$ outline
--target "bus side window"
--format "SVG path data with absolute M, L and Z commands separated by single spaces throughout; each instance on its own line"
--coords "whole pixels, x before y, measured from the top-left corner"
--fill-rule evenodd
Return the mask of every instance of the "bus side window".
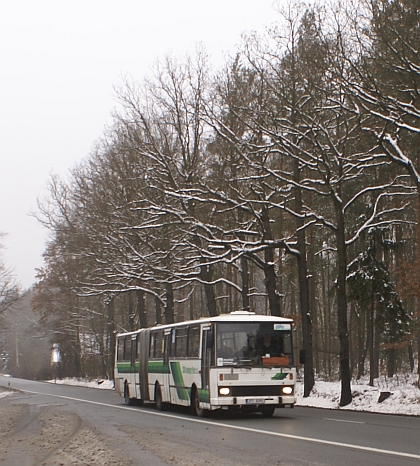
M 154 333 L 152 333 L 150 334 L 149 347 L 149 358 L 153 359 L 154 357 L 154 345 L 155 337 Z
M 176 355 L 176 335 L 177 329 L 172 329 L 170 341 L 169 356 L 170 358 L 174 358 Z
M 154 354 L 154 358 L 162 359 L 164 354 L 164 339 L 163 332 L 159 331 L 155 333 L 155 339 Z
M 179 358 L 183 358 L 187 356 L 187 328 L 179 328 L 177 329 L 176 338 L 176 357 Z
M 132 340 L 131 338 L 132 337 L 129 337 L 125 338 L 125 346 L 124 357 L 124 361 L 131 361 Z
M 138 359 L 138 354 L 137 337 L 131 340 L 131 365 L 134 365 L 135 363 Z
M 194 327 L 190 327 L 189 329 L 188 340 L 188 345 L 187 356 L 190 358 L 197 358 L 199 357 L 200 335 L 200 328 L 201 327 L 198 326 Z

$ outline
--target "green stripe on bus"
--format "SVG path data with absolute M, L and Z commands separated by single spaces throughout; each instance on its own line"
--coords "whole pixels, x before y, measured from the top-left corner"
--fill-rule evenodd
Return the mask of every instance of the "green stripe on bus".
M 169 367 L 166 363 L 166 366 L 163 361 L 149 361 L 148 364 L 148 373 L 169 373 Z
M 132 367 L 131 363 L 127 362 L 128 363 L 117 363 L 117 369 L 118 373 L 138 373 L 139 371 L 139 363 L 135 363 L 134 367 L 133 365 Z
M 200 402 L 210 403 L 210 393 L 208 389 L 198 389 L 198 393 Z
M 288 373 L 277 373 L 272 377 L 270 378 L 273 380 L 282 380 L 287 377 Z
M 190 389 L 185 388 L 185 384 L 182 373 L 181 367 L 179 362 L 170 362 L 171 371 L 173 376 L 174 383 L 177 391 L 178 398 L 182 400 L 186 400 L 186 401 L 190 399 Z

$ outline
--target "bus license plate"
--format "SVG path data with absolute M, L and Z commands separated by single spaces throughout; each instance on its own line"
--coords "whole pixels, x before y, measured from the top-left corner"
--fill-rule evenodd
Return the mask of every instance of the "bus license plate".
M 246 404 L 264 404 L 264 398 L 250 398 L 245 400 Z

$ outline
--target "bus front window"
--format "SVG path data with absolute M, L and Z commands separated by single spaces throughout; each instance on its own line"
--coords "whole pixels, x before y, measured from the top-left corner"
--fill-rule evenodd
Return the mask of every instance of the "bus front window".
M 293 365 L 293 355 L 291 329 L 291 324 L 263 323 L 218 323 L 216 330 L 216 360 L 218 366 L 235 365 L 260 366 L 264 361 L 264 365 Z

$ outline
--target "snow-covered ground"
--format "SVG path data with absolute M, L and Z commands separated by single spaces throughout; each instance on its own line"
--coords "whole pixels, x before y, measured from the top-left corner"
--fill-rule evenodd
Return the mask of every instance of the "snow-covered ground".
M 110 380 L 97 379 L 93 380 L 86 380 L 74 378 L 66 378 L 61 380 L 59 379 L 47 381 L 50 383 L 69 385 L 81 386 L 89 388 L 103 389 L 114 390 L 114 382 Z
M 353 400 L 351 404 L 343 408 L 339 408 L 340 388 L 340 383 L 317 380 L 310 397 L 303 398 L 303 385 L 300 381 L 297 386 L 298 406 L 305 406 L 329 409 L 339 409 L 405 415 L 420 416 L 420 390 L 417 385 L 418 376 L 413 374 L 395 376 L 391 379 L 384 377 L 375 380 L 375 387 L 368 386 L 368 380 L 353 381 L 352 388 Z M 50 383 L 82 386 L 99 389 L 114 389 L 113 382 L 108 380 L 95 380 L 91 381 L 67 378 L 62 380 L 51 380 Z M 391 392 L 390 396 L 380 403 L 379 399 L 382 392 Z M 0 391 L 0 398 L 14 392 Z
M 357 381 L 353 380 L 351 386 L 353 399 L 351 404 L 342 408 L 339 407 L 340 391 L 340 382 L 328 382 L 317 380 L 309 398 L 303 398 L 303 384 L 298 384 L 298 400 L 297 405 L 323 408 L 328 409 L 336 409 L 407 415 L 420 416 L 420 390 L 417 385 L 418 376 L 413 374 L 403 375 L 395 376 L 391 379 L 385 377 L 381 377 L 375 380 L 374 387 L 368 386 L 368 379 L 365 379 Z M 390 396 L 382 402 L 378 401 L 382 392 L 391 392 Z

